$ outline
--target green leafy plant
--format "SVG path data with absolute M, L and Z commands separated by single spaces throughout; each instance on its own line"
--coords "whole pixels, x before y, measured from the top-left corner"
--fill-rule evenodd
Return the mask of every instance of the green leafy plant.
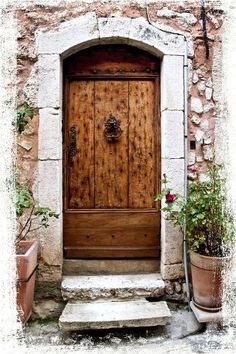
M 16 208 L 16 213 L 18 218 L 19 228 L 19 232 L 17 233 L 16 244 L 18 244 L 21 240 L 25 239 L 28 234 L 41 228 L 48 228 L 49 224 L 51 218 L 58 218 L 60 214 L 57 214 L 48 207 L 43 207 L 39 206 L 37 201 L 35 200 L 32 192 L 30 188 L 20 186 L 18 183 L 16 186 L 16 200 L 15 204 Z
M 196 180 L 189 182 L 186 200 L 178 194 L 173 194 L 172 189 L 167 186 L 169 182 L 164 174 L 162 182 L 163 188 L 160 194 L 154 197 L 155 201 L 166 199 L 164 203 L 161 208 L 168 219 L 172 221 L 174 225 L 183 228 L 186 224 L 186 236 L 189 247 L 189 249 L 203 255 L 221 257 L 227 254 L 229 250 L 228 244 L 232 241 L 235 236 L 235 228 L 232 214 L 227 204 L 226 193 L 225 179 L 221 177 L 221 171 L 224 165 L 213 163 L 209 168 L 206 180 L 201 182 L 198 177 Z
M 16 125 L 18 133 L 20 133 L 21 134 L 26 128 L 30 121 L 31 120 L 33 119 L 34 115 L 34 113 L 32 109 L 29 104 L 25 101 L 18 106 L 17 112 L 17 116 Z

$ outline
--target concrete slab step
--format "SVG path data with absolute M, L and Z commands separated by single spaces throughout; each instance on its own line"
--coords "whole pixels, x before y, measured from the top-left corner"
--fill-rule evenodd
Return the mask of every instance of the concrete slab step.
M 67 303 L 67 304 L 59 320 L 59 325 L 62 331 L 67 331 L 83 330 L 94 329 L 103 329 L 131 327 L 139 327 L 162 326 L 167 324 L 171 317 L 170 311 L 165 301 L 153 302 L 149 302 L 146 300 L 136 300 L 134 301 L 121 301 L 123 302 L 110 301 L 100 302 L 102 301 L 88 302 L 83 302 Z
M 94 275 L 88 276 L 84 275 L 78 276 L 64 276 L 62 281 L 61 288 L 62 295 L 64 300 L 86 300 L 109 299 L 121 300 L 144 297 L 159 297 L 163 295 L 165 286 L 163 281 L 161 278 L 159 273 L 152 273 L 148 274 L 135 274 L 129 275 L 125 274 L 119 275 Z

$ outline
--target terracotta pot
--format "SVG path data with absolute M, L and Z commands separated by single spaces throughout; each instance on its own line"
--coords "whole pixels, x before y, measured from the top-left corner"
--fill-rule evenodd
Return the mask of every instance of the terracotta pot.
M 196 306 L 201 309 L 207 311 L 212 311 L 212 312 L 221 310 L 222 305 L 223 285 L 223 270 L 228 266 L 230 261 L 230 257 L 214 257 L 204 256 L 197 253 L 191 252 L 190 255 L 190 260 L 192 277 L 193 295 L 193 301 Z
M 38 245 L 38 241 L 20 241 L 19 245 L 17 246 L 16 253 L 17 284 L 16 286 L 17 294 L 17 307 L 19 318 L 22 322 L 26 322 L 30 318 L 32 311 L 32 307 L 34 295 L 35 280 L 36 274 L 37 263 Z

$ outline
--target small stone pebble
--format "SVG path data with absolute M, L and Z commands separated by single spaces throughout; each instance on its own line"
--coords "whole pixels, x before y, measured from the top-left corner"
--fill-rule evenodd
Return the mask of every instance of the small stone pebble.
M 137 342 L 141 344 L 146 344 L 147 343 L 147 339 L 142 337 L 141 337 L 137 339 Z
M 117 344 L 118 344 L 123 340 L 120 338 L 116 337 L 112 337 L 110 340 L 110 342 Z

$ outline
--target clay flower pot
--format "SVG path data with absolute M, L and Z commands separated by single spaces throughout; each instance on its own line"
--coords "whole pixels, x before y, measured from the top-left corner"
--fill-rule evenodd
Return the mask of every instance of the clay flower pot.
M 193 294 L 193 303 L 199 308 L 205 311 L 215 312 L 221 310 L 222 306 L 223 284 L 223 273 L 229 264 L 230 260 L 230 257 L 214 257 L 204 256 L 197 253 L 191 252 L 190 255 L 190 261 L 192 278 Z
M 30 317 L 32 312 L 32 307 L 34 295 L 35 280 L 36 274 L 37 263 L 38 245 L 38 241 L 20 241 L 16 249 L 16 258 L 17 280 L 16 288 L 17 292 L 17 307 L 19 318 L 23 323 L 27 321 Z

